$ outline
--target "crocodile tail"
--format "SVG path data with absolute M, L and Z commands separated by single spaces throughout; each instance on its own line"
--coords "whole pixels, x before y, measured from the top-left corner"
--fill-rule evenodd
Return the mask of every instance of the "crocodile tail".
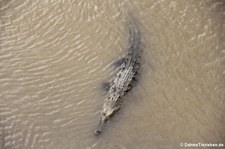
M 137 55 L 135 54 L 140 54 L 141 50 L 141 48 L 142 42 L 140 29 L 138 25 L 138 21 L 135 18 L 131 13 L 129 13 L 128 18 L 128 33 L 129 31 L 128 40 L 128 52 Z

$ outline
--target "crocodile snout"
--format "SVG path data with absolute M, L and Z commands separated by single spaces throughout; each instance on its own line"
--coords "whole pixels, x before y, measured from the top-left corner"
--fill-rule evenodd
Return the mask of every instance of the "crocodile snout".
M 100 135 L 104 126 L 108 119 L 108 117 L 104 116 L 102 117 L 101 117 L 100 121 L 96 130 L 95 131 L 95 135 L 98 136 Z
M 101 134 L 101 131 L 97 129 L 95 131 L 95 135 L 98 136 Z

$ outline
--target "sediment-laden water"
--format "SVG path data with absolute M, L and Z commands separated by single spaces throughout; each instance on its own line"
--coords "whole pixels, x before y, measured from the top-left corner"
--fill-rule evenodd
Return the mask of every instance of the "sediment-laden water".
M 225 2 L 221 0 L 190 0 L 186 1 L 174 0 L 134 0 L 130 1 L 122 0 L 107 1 L 90 0 L 0 0 L 0 149 L 118 149 L 147 149 L 151 148 L 164 149 L 181 149 L 180 143 L 224 143 L 225 122 L 224 118 L 225 100 L 224 70 L 225 66 L 224 58 L 225 40 Z M 111 79 L 116 70 L 112 63 L 126 54 L 128 37 L 126 23 L 128 8 L 132 11 L 139 23 L 144 45 L 143 56 L 139 81 L 126 98 L 120 111 L 116 116 L 112 118 L 101 136 L 95 137 L 94 132 L 99 120 L 100 112 L 106 93 L 101 87 L 102 83 Z

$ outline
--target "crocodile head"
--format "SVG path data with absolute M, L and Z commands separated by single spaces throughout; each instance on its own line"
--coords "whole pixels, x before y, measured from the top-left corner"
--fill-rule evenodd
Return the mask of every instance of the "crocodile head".
M 117 106 L 115 106 L 115 104 L 111 102 L 110 103 L 108 102 L 104 104 L 103 107 L 101 114 L 100 121 L 96 130 L 95 131 L 95 135 L 97 136 L 101 133 L 103 128 L 105 124 L 114 113 L 119 110 L 119 107 Z

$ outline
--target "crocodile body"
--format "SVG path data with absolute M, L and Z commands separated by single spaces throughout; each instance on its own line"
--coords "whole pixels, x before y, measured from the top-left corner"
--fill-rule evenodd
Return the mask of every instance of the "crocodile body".
M 129 35 L 129 45 L 127 55 L 122 59 L 121 64 L 118 68 L 118 71 L 111 81 L 109 83 L 109 87 L 106 99 L 105 98 L 103 106 L 102 108 L 100 121 L 98 126 L 95 132 L 95 135 L 99 135 L 101 132 L 104 125 L 113 114 L 119 110 L 123 101 L 123 97 L 126 93 L 130 91 L 130 90 L 133 86 L 133 81 L 136 80 L 136 76 L 138 72 L 140 66 L 141 52 L 141 42 L 140 33 L 139 29 L 135 23 L 134 20 L 132 20 L 128 22 Z

